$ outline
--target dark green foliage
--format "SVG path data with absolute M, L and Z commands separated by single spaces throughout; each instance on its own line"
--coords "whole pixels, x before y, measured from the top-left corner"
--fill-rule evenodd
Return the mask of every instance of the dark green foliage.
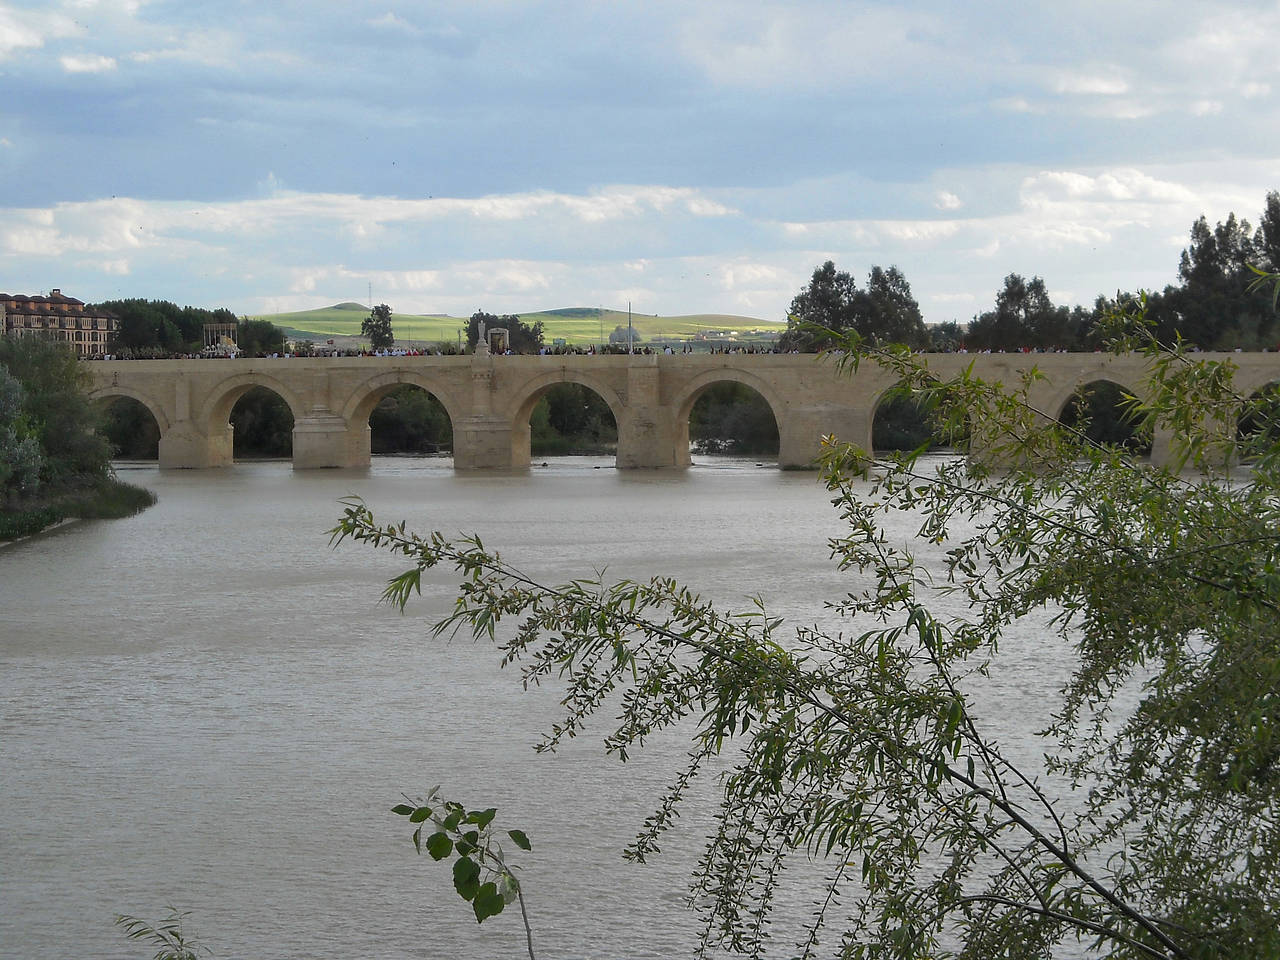
M 771 408 L 762 395 L 744 384 L 732 380 L 710 385 L 699 397 L 691 410 L 689 434 L 694 450 L 702 454 L 728 454 L 748 456 L 777 456 L 779 447 L 778 427 Z
M 283 353 L 285 349 L 285 338 L 283 330 L 266 320 L 255 320 L 245 319 L 238 322 L 237 335 L 237 346 L 242 354 L 248 356 L 266 356 L 275 353 Z
M 292 455 L 292 434 L 294 418 L 289 406 L 279 395 L 264 387 L 251 387 L 236 403 L 229 418 L 234 431 L 233 447 L 235 456 L 287 457 Z
M 443 405 L 433 396 L 423 389 L 410 385 L 402 385 L 395 388 L 380 400 L 372 412 L 369 421 L 371 432 L 371 452 L 375 454 L 402 453 L 433 453 L 451 450 L 453 441 L 452 423 Z
M 530 432 L 531 454 L 537 456 L 582 455 L 609 453 L 616 449 L 617 431 L 615 418 L 607 403 L 591 389 L 576 383 L 559 383 L 548 389 L 535 405 L 530 417 Z
M 0 510 L 0 541 L 14 540 L 35 534 L 63 520 L 65 516 L 61 511 L 52 507 L 43 507 L 35 509 L 11 512 Z
M 948 352 L 957 350 L 964 344 L 965 336 L 965 330 L 956 321 L 949 321 L 942 323 L 928 326 L 928 341 L 926 345 L 926 349 L 937 352 Z
M 129 916 L 119 915 L 115 918 L 116 925 L 122 928 L 127 939 L 134 941 L 144 941 L 157 948 L 151 960 L 198 960 L 201 950 L 194 937 L 182 930 L 182 923 L 189 914 L 179 912 L 171 906 L 169 915 L 165 920 L 153 923 Z
M 1029 282 L 1016 273 L 1005 277 L 1003 289 L 997 294 L 995 309 L 982 314 L 969 324 L 965 345 L 970 349 L 992 349 L 1017 350 L 1025 348 L 1070 349 L 1078 346 L 1083 328 L 1088 325 L 1088 315 L 1078 312 L 1074 314 L 1065 307 L 1057 307 L 1052 303 L 1042 278 L 1034 276 Z
M 5 456 L 0 465 L 0 540 L 29 534 L 64 517 L 105 518 L 128 516 L 155 502 L 153 493 L 115 480 L 110 465 L 111 446 L 98 432 L 101 410 L 88 397 L 88 371 L 65 344 L 33 335 L 16 338 L 0 338 L 0 452 Z
M 26 410 L 26 393 L 21 384 L 4 366 L 0 366 L 0 507 L 11 498 L 34 491 L 39 484 L 44 457 L 35 428 Z
M 180 307 L 170 301 L 134 299 L 106 301 L 92 306 L 108 311 L 119 318 L 119 326 L 115 340 L 110 346 L 111 352 L 115 354 L 137 352 L 144 355 L 149 351 L 173 353 L 198 352 L 203 346 L 203 325 L 210 323 L 236 323 L 238 318 L 227 308 L 207 309 L 188 306 Z
M 126 397 L 116 397 L 104 402 L 100 431 L 110 444 L 113 458 L 126 459 L 157 459 L 160 433 L 159 427 L 150 411 L 139 401 Z
M 445 799 L 437 786 L 424 798 L 412 803 L 399 803 L 390 812 L 407 818 L 410 825 L 416 826 L 410 838 L 419 855 L 424 849 L 433 860 L 439 861 L 456 854 L 452 867 L 454 889 L 463 900 L 469 902 L 478 923 L 501 913 L 509 903 L 518 902 L 525 927 L 529 958 L 534 959 L 532 937 L 519 881 L 506 859 L 500 838 L 491 826 L 497 812 L 495 808 L 468 810 L 462 804 Z M 510 829 L 506 834 L 518 848 L 529 852 L 531 844 L 523 831 Z M 424 840 L 423 832 L 428 823 L 433 829 Z
M 361 335 L 369 338 L 371 347 L 375 351 L 392 348 L 394 341 L 394 336 L 392 328 L 392 312 L 390 307 L 384 303 L 373 307 L 369 316 L 362 321 L 361 328 Z
M 930 340 L 918 305 L 903 274 L 895 267 L 884 269 L 875 265 L 871 269 L 866 290 L 860 290 L 850 273 L 836 270 L 832 260 L 815 269 L 808 286 L 793 299 L 788 315 L 787 331 L 779 339 L 779 349 L 809 352 L 832 346 L 832 336 L 815 327 L 839 334 L 854 333 L 868 342 L 904 344 L 913 348 L 923 348 Z
M 104 479 L 109 471 L 110 446 L 96 431 L 99 421 L 99 409 L 88 398 L 89 374 L 71 349 L 64 344 L 37 336 L 25 336 L 13 338 L 0 338 L 0 362 L 23 387 L 22 411 L 30 432 L 40 445 L 43 459 L 40 470 L 40 483 L 51 486 L 82 479 Z
M 877 408 L 873 422 L 872 437 L 873 449 L 879 451 L 909 451 L 934 444 L 934 432 L 926 405 L 916 397 L 900 393 L 891 393 Z
M 509 346 L 513 353 L 536 353 L 543 344 L 544 324 L 540 320 L 531 325 L 526 325 L 517 315 L 508 315 L 498 316 L 479 311 L 470 317 L 467 327 L 467 343 L 472 348 L 476 347 L 479 337 L 479 326 L 482 321 L 488 332 L 498 328 L 507 329 L 509 337 Z

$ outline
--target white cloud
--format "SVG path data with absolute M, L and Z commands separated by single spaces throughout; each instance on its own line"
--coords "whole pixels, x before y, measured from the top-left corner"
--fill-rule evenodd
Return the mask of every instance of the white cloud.
M 4 60 L 17 51 L 42 48 L 48 40 L 72 35 L 76 29 L 74 22 L 64 15 L 40 10 L 16 9 L 0 2 L 0 60 Z
M 937 193 L 934 205 L 937 209 L 947 211 L 960 209 L 963 205 L 963 201 L 955 194 L 948 191 L 942 190 Z
M 59 58 L 60 63 L 65 71 L 72 73 L 97 73 L 106 72 L 116 69 L 117 65 L 115 58 L 101 55 L 64 55 Z
M 1068 73 L 1059 75 L 1053 82 L 1052 87 L 1055 92 L 1062 94 L 1109 96 L 1123 95 L 1129 92 L 1130 86 L 1127 81 L 1115 74 Z
M 1070 171 L 1043 171 L 1022 181 L 1020 195 L 1025 205 L 1036 206 L 1067 200 L 1138 201 L 1160 203 L 1184 203 L 1193 198 L 1192 191 L 1178 183 L 1158 179 L 1134 168 L 1122 168 L 1093 175 Z
M 422 31 L 390 10 L 379 16 L 368 20 L 367 23 L 371 26 L 388 29 L 407 34 L 417 34 Z

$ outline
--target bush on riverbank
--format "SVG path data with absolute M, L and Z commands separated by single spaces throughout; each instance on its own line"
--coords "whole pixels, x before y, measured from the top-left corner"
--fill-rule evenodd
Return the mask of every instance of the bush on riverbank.
M 57 491 L 44 490 L 40 496 L 13 503 L 0 512 L 0 541 L 12 540 L 36 534 L 66 519 L 118 519 L 138 513 L 155 503 L 157 498 L 152 491 L 110 477 L 69 485 Z
M 89 376 L 69 345 L 36 335 L 0 339 L 0 539 L 12 539 L 37 532 L 65 518 L 113 518 L 131 515 L 156 502 L 151 492 L 116 479 L 110 465 L 111 446 L 98 432 L 101 411 L 89 398 Z

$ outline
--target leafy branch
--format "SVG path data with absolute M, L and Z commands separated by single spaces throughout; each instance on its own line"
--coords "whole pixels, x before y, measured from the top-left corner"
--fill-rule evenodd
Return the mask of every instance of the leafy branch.
M 521 886 L 513 867 L 509 865 L 499 839 L 491 827 L 497 809 L 467 810 L 462 804 L 443 798 L 437 785 L 421 800 L 396 805 L 391 812 L 406 817 L 415 828 L 411 837 L 416 851 L 420 854 L 424 851 L 436 862 L 454 855 L 452 874 L 455 889 L 461 898 L 471 904 L 477 923 L 499 914 L 512 902 L 518 902 L 525 931 L 529 960 L 534 958 L 532 934 Z M 531 851 L 531 844 L 524 831 L 513 829 L 506 832 L 507 838 L 520 850 Z M 423 837 L 424 827 L 429 824 L 435 829 Z

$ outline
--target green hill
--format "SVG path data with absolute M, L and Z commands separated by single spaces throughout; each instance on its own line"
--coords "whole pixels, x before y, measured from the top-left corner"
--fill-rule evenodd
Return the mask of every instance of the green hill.
M 746 339 L 777 336 L 785 327 L 784 323 L 748 317 L 720 314 L 702 314 L 671 316 L 632 314 L 632 324 L 637 336 L 645 341 L 664 338 L 687 339 L 700 333 Z M 527 325 L 540 321 L 544 324 L 546 342 L 562 339 L 571 344 L 600 343 L 617 327 L 627 325 L 627 311 L 598 308 L 569 307 L 518 315 Z M 259 315 L 252 318 L 267 320 L 283 328 L 292 338 L 320 340 L 337 337 L 359 337 L 361 321 L 368 316 L 370 308 L 356 302 L 346 302 L 324 308 L 290 313 Z M 407 343 L 456 342 L 460 331 L 464 331 L 469 318 L 444 315 L 394 314 L 393 328 L 397 341 Z

